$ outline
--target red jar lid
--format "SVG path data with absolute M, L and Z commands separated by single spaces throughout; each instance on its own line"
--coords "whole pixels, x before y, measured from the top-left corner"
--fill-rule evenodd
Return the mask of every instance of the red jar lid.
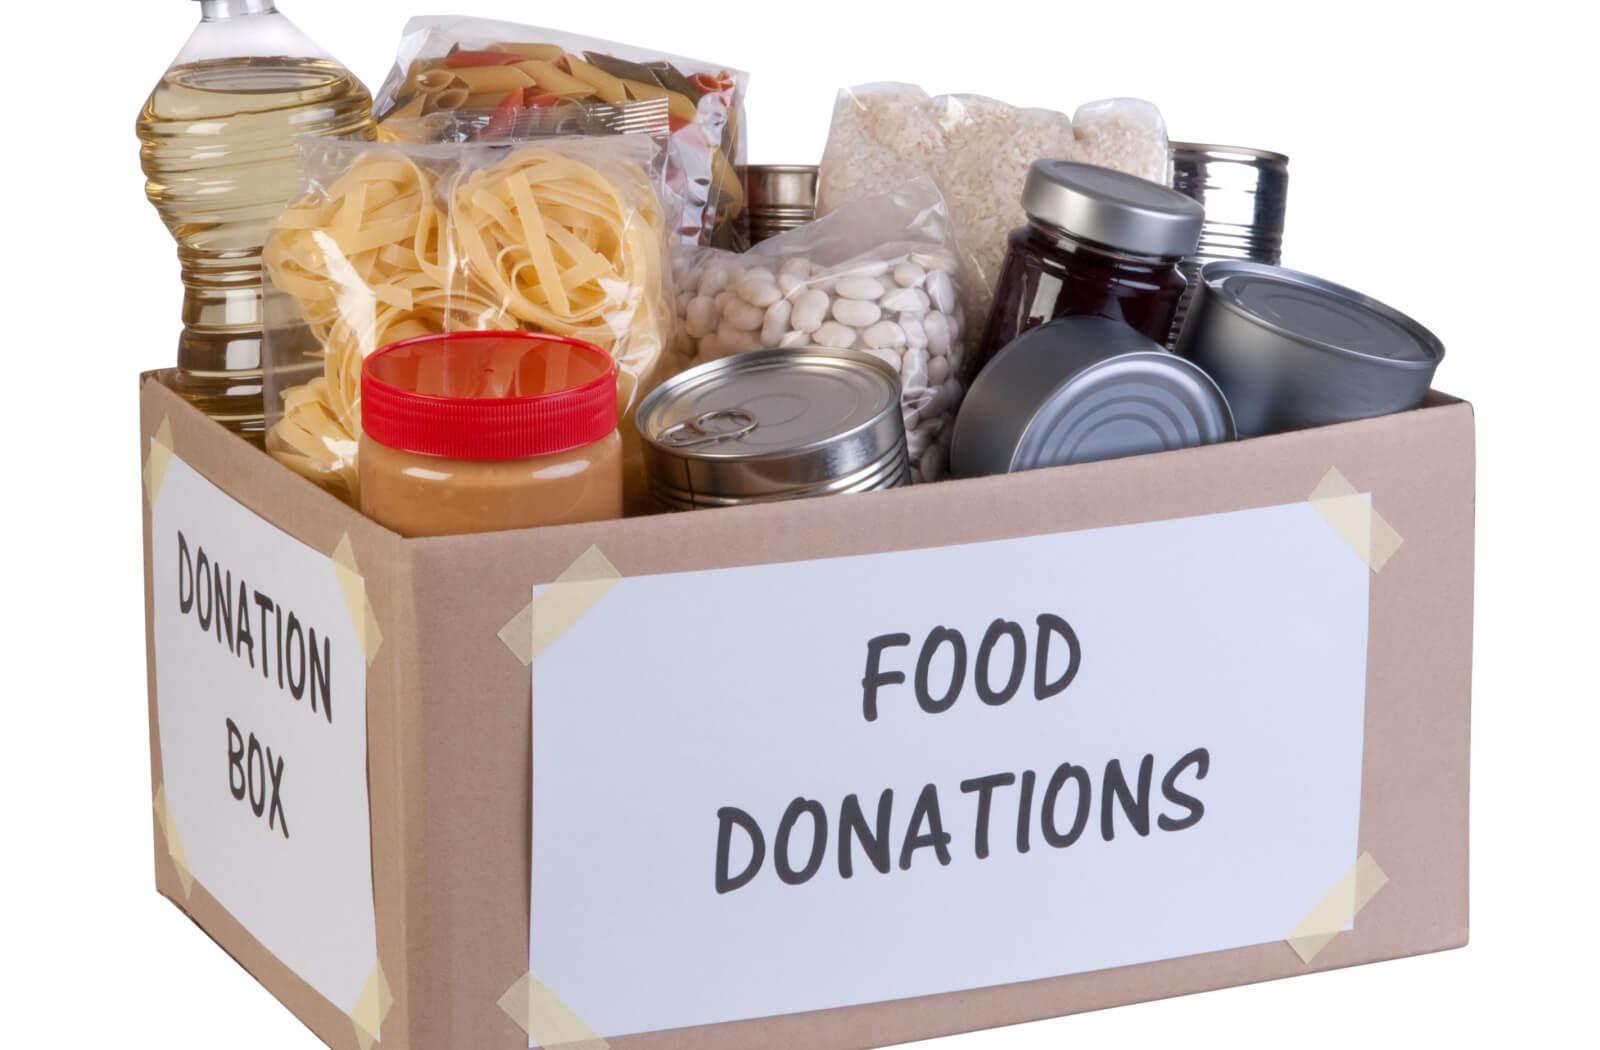
M 374 351 L 363 363 L 361 416 L 364 434 L 384 446 L 420 454 L 470 460 L 503 460 L 558 453 L 603 439 L 617 427 L 616 368 L 611 356 L 592 344 L 565 337 L 520 332 L 474 331 L 421 336 Z

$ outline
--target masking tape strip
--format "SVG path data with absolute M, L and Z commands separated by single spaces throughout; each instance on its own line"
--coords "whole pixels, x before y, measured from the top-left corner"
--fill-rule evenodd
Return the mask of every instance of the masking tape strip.
M 1363 853 L 1330 890 L 1300 921 L 1286 936 L 1286 940 L 1304 962 L 1309 964 L 1342 930 L 1353 922 L 1356 916 L 1389 880 L 1369 853 Z
M 545 1050 L 609 1050 L 609 1044 L 591 1029 L 542 982 L 529 973 L 518 979 L 498 1001 L 499 1007 L 536 1043 Z
M 621 575 L 597 547 L 591 546 L 501 629 L 498 636 L 522 664 L 527 665 L 596 603 L 621 579 Z
M 393 1007 L 393 997 L 380 963 L 376 964 L 358 1000 L 352 1016 L 352 1020 L 360 1050 L 371 1050 L 378 1038 L 381 1024 Z
M 1351 546 L 1373 572 L 1379 572 L 1403 542 L 1401 537 L 1373 507 L 1336 468 L 1330 468 L 1307 499 L 1310 503 Z
M 174 453 L 172 431 L 169 417 L 163 416 L 156 432 L 152 437 L 149 451 L 144 466 L 143 474 L 149 505 L 154 507 L 167 470 Z
M 154 798 L 154 807 L 157 820 L 161 828 L 166 842 L 169 855 L 177 871 L 185 899 L 189 899 L 195 880 L 191 871 L 176 828 L 175 823 L 163 786 L 157 789 Z
M 590 547 L 500 630 L 499 638 L 525 666 L 575 623 L 621 579 L 621 575 L 596 545 Z M 546 1050 L 608 1050 L 609 1044 L 599 1036 L 544 983 L 529 972 L 521 977 L 499 998 L 498 1005 L 533 1041 Z
M 375 612 L 367 596 L 365 584 L 356 562 L 350 537 L 347 533 L 342 536 L 331 557 L 343 593 L 365 655 L 367 666 L 371 666 L 382 643 L 382 637 Z

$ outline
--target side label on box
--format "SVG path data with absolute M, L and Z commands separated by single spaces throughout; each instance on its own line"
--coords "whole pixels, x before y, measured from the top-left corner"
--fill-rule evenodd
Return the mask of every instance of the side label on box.
M 366 769 L 366 661 L 336 569 L 328 557 L 260 519 L 174 456 L 151 511 L 157 713 L 164 794 L 193 878 L 278 959 L 344 1012 L 352 1014 L 377 962 Z
M 1357 858 L 1370 568 L 1309 504 L 1304 503 L 1194 518 L 901 553 L 622 579 L 533 660 L 531 973 L 601 1037 L 735 1020 L 1025 981 L 1280 940 Z

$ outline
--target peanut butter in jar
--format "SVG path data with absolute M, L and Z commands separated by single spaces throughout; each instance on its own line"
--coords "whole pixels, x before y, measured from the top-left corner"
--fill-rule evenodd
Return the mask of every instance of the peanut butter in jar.
M 608 519 L 622 516 L 622 446 L 617 427 L 615 362 L 594 345 L 571 339 L 517 332 L 459 332 L 414 338 L 377 351 L 364 362 L 362 378 L 362 435 L 359 459 L 361 511 L 381 524 L 407 537 L 449 535 Z

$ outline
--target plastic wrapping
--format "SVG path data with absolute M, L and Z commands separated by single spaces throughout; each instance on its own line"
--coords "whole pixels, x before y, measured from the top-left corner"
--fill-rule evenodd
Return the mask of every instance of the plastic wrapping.
M 356 498 L 361 362 L 377 348 L 413 336 L 454 330 L 517 329 L 570 336 L 599 345 L 618 362 L 618 403 L 624 446 L 624 475 L 631 508 L 645 505 L 642 454 L 629 411 L 660 378 L 673 326 L 665 229 L 650 170 L 657 152 L 647 136 L 617 136 L 497 146 L 425 146 L 327 141 L 302 145 L 308 188 L 279 218 L 263 255 L 269 290 L 267 349 L 269 384 L 268 452 L 353 503 Z
M 459 113 L 485 139 L 547 135 L 640 133 L 659 137 L 667 143 L 666 178 L 681 207 L 670 223 L 682 240 L 740 251 L 746 246 L 743 188 L 735 168 L 743 162 L 745 74 L 716 64 L 612 42 L 518 24 L 452 16 L 415 17 L 405 26 L 395 65 L 378 94 L 374 109 L 379 121 L 413 120 L 439 113 Z M 401 136 L 380 125 L 380 136 L 410 138 L 419 124 Z
M 1154 105 L 1137 99 L 1116 99 L 1086 104 L 1072 118 L 1053 110 L 1019 108 L 975 94 L 931 97 L 913 84 L 882 83 L 844 89 L 838 95 L 819 174 L 818 215 L 823 215 L 921 175 L 932 176 L 945 196 L 961 252 L 963 301 L 974 338 L 982 331 L 1010 231 L 1026 222 L 1019 200 L 1028 165 L 1038 158 L 1055 157 L 1108 167 L 1163 183 L 1168 180 L 1167 137 L 1163 119 Z
M 863 350 L 880 358 L 902 376 L 902 408 L 914 481 L 935 481 L 946 473 L 951 424 L 963 393 L 965 313 L 959 301 L 959 263 L 946 205 L 934 181 L 924 177 L 843 207 L 830 215 L 763 241 L 744 254 L 679 247 L 673 252 L 679 337 L 675 365 L 690 366 L 750 349 L 810 345 Z

